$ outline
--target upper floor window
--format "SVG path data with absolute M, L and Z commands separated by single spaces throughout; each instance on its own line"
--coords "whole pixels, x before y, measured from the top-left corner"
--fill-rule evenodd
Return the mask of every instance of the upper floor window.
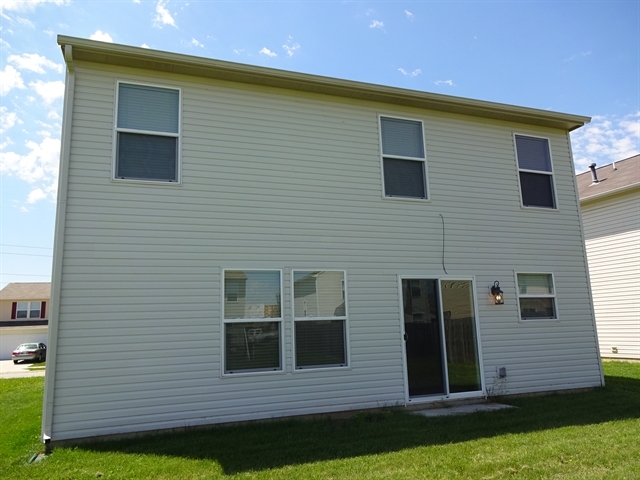
M 179 182 L 180 93 L 178 89 L 167 88 L 118 82 L 118 90 L 116 128 L 115 178 L 168 182 Z
M 428 199 L 427 185 L 426 160 L 422 122 L 418 121 L 388 117 L 380 117 L 383 170 L 384 180 L 384 193 L 386 197 L 399 197 L 423 199 Z
M 552 161 L 548 139 L 519 135 L 515 135 L 515 140 L 521 192 L 522 205 L 526 207 L 557 208 L 555 197 Z
M 41 318 L 42 302 L 38 301 L 36 302 L 16 302 L 15 314 L 12 318 L 22 319 L 31 318 Z

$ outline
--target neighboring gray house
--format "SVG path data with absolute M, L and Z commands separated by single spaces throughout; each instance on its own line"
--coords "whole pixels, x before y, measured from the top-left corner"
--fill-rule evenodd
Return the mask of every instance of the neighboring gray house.
M 596 169 L 593 163 L 592 172 L 585 172 L 577 176 L 592 291 L 601 357 L 640 359 L 640 155 L 631 157 Z
M 67 67 L 58 209 L 55 240 L 49 352 L 42 436 L 55 442 L 86 437 L 247 420 L 462 399 L 481 399 L 491 392 L 515 394 L 601 386 L 603 382 L 568 132 L 590 121 L 585 117 L 257 67 L 68 37 L 59 37 Z M 504 291 L 504 304 L 497 304 L 490 287 Z

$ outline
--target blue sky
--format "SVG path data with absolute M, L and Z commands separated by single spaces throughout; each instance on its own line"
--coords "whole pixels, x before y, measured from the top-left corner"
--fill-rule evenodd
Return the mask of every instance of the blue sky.
M 109 1 L 44 0 L 1 0 L 0 21 L 0 288 L 10 282 L 50 281 L 64 79 L 63 59 L 55 37 L 60 34 L 313 74 L 577 114 L 594 117 L 591 124 L 571 134 L 577 172 L 584 171 L 591 162 L 602 165 L 640 153 L 640 1 L 383 1 L 221 1 L 131 0 Z

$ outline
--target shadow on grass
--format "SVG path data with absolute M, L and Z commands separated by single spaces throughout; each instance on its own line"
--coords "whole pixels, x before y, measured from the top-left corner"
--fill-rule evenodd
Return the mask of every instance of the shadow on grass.
M 375 413 L 359 413 L 347 420 L 284 420 L 227 427 L 223 426 L 123 440 L 82 445 L 76 448 L 88 451 L 130 453 L 180 457 L 188 459 L 209 459 L 218 462 L 226 474 L 263 470 L 314 462 L 394 452 L 414 447 L 449 444 L 509 434 L 518 434 L 565 427 L 586 425 L 640 417 L 640 379 L 621 377 L 606 377 L 607 387 L 581 393 L 500 399 L 519 408 L 492 412 L 481 412 L 464 416 L 427 418 L 394 408 Z

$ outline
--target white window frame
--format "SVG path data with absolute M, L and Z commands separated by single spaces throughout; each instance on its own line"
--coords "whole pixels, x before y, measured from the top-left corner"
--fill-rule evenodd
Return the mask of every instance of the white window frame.
M 42 311 L 42 301 L 16 301 L 16 319 L 40 319 Z M 18 312 L 26 310 L 26 317 L 19 317 Z M 37 317 L 31 317 L 31 311 L 38 311 Z M 26 309 L 19 309 L 20 304 L 27 304 Z M 37 305 L 37 308 L 34 308 L 33 305 Z
M 420 119 L 396 116 L 397 115 L 378 114 L 378 129 L 381 172 L 382 184 L 382 195 L 383 199 L 399 201 L 426 202 L 430 201 L 430 190 L 427 160 L 427 153 L 424 126 L 424 122 Z M 398 196 L 387 196 L 385 188 L 384 158 L 414 161 L 423 163 L 424 183 L 426 198 L 422 198 Z M 394 155 L 385 155 L 383 150 L 382 127 L 382 118 L 386 118 L 410 121 L 419 122 L 421 126 L 422 140 L 424 158 L 400 156 Z
M 290 291 L 291 299 L 292 333 L 292 351 L 293 373 L 297 373 L 315 371 L 338 370 L 346 370 L 350 369 L 350 352 L 348 312 L 348 292 L 347 271 L 340 269 L 314 268 L 297 268 L 291 270 L 290 278 L 291 286 Z M 298 367 L 296 363 L 296 322 L 313 321 L 322 321 L 324 320 L 340 320 L 344 321 L 344 341 L 345 365 L 327 366 L 310 366 Z M 342 289 L 342 294 L 344 295 L 345 309 L 345 316 L 315 317 L 297 317 L 295 314 L 295 272 L 343 272 Z
M 183 101 L 182 88 L 171 85 L 165 85 L 123 80 L 116 80 L 113 128 L 113 139 L 112 172 L 112 181 L 119 182 L 153 184 L 168 186 L 180 186 L 182 183 L 181 171 L 182 149 L 182 105 Z M 117 172 L 118 136 L 120 132 L 177 138 L 176 175 L 176 181 L 153 180 L 126 178 L 120 178 L 116 176 Z M 118 127 L 119 94 L 121 84 L 136 85 L 178 91 L 179 98 L 178 109 L 178 133 L 143 130 L 122 128 Z
M 537 135 L 533 135 L 528 133 L 513 132 L 513 145 L 515 154 L 519 192 L 521 203 L 521 208 L 526 209 L 534 209 L 546 211 L 558 211 L 559 209 L 557 190 L 556 186 L 554 164 L 550 138 Z M 520 167 L 518 156 L 518 150 L 516 140 L 516 136 L 547 140 L 551 171 L 549 172 L 545 171 L 525 169 Z M 543 175 L 547 175 L 551 177 L 551 183 L 553 191 L 553 199 L 554 207 L 534 206 L 529 206 L 524 204 L 522 189 L 522 183 L 520 179 L 520 172 L 538 174 Z
M 264 375 L 285 374 L 284 338 L 285 336 L 283 319 L 284 315 L 284 303 L 283 298 L 284 294 L 283 285 L 283 269 L 273 268 L 253 268 L 238 267 L 234 268 L 223 268 L 221 272 L 221 326 L 220 343 L 221 349 L 220 353 L 221 357 L 220 365 L 221 371 L 221 377 L 226 378 L 255 375 Z M 280 289 L 280 318 L 251 318 L 225 319 L 225 313 L 224 309 L 225 301 L 225 271 L 255 271 L 278 272 L 280 277 L 279 287 Z M 240 323 L 257 323 L 259 322 L 272 323 L 279 322 L 279 350 L 280 368 L 275 370 L 255 370 L 232 372 L 226 372 L 226 336 L 225 327 L 227 324 Z
M 541 322 L 548 321 L 555 322 L 559 321 L 560 317 L 558 308 L 556 284 L 554 274 L 551 272 L 529 271 L 515 271 L 515 284 L 519 321 L 524 323 L 531 322 Z M 523 318 L 520 302 L 520 298 L 549 298 L 553 299 L 553 305 L 555 314 L 554 318 L 539 317 L 527 318 L 528 317 Z M 518 275 L 550 275 L 553 289 L 553 294 L 520 294 L 520 291 L 518 279 Z

